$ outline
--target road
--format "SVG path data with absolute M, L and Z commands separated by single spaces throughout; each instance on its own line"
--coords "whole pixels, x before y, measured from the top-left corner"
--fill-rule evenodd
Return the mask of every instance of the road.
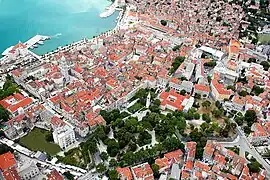
M 68 165 L 60 164 L 54 164 L 48 161 L 47 162 L 41 161 L 38 159 L 34 157 L 35 152 L 33 152 L 27 149 L 15 144 L 13 141 L 8 140 L 5 138 L 1 139 L 0 138 L 0 143 L 5 144 L 20 154 L 20 155 L 25 156 L 30 159 L 45 166 L 51 167 L 49 168 L 51 169 L 55 169 L 58 171 L 63 172 L 61 173 L 68 171 L 74 175 L 77 176 L 81 176 L 88 172 L 87 171 L 83 169 L 76 167 Z
M 238 125 L 237 127 L 237 131 L 239 135 L 236 139 L 235 141 L 231 142 L 218 142 L 221 144 L 225 147 L 232 147 L 236 146 L 240 147 L 240 153 L 247 152 L 253 156 L 266 170 L 267 172 L 267 176 L 270 177 L 270 166 L 262 157 L 256 150 L 249 142 L 244 133 L 239 127 Z

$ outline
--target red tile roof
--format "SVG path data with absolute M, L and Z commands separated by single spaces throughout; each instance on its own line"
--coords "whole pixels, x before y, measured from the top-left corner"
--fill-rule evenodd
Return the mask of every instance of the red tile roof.
M 16 111 L 20 108 L 24 108 L 29 105 L 33 102 L 32 98 L 28 97 L 29 98 L 26 98 L 13 105 L 12 105 L 9 107 L 8 108 L 11 112 L 15 112 Z
M 153 172 L 149 164 L 148 163 L 144 163 L 146 164 L 143 164 L 139 166 L 133 167 L 132 169 L 136 178 L 144 178 L 149 177 L 150 179 L 154 179 L 153 174 Z
M 155 160 L 155 164 L 157 164 L 161 170 L 163 168 L 168 168 L 169 167 L 169 163 L 168 158 L 164 157 L 162 158 L 160 158 Z
M 11 152 L 7 152 L 7 153 L 0 155 L 0 169 L 3 171 L 7 169 L 15 166 L 16 165 L 16 161 L 14 156 Z
M 195 90 L 201 91 L 210 92 L 210 87 L 205 85 L 199 84 L 195 84 L 194 89 L 195 87 Z
M 116 167 L 116 170 L 120 176 L 120 179 L 123 180 L 132 180 L 133 178 L 132 179 L 132 174 L 129 168 L 127 167 L 122 168 L 118 167 L 117 169 Z
M 202 170 L 206 172 L 208 172 L 210 169 L 210 167 L 206 164 L 200 161 L 196 161 L 194 165 L 195 168 Z
M 183 155 L 183 152 L 179 149 L 165 154 L 164 153 L 164 157 L 168 158 L 169 161 L 174 161 L 171 163 L 179 162 L 181 159 Z
M 182 103 L 186 97 L 186 96 L 181 95 L 176 92 L 176 91 L 172 89 L 168 92 L 164 91 L 160 94 L 161 104 L 161 106 L 165 106 L 168 105 L 172 106 L 177 109 L 180 110 L 184 109 L 183 108 Z
M 54 169 L 54 170 L 51 171 L 49 175 L 48 173 L 48 180 L 64 180 L 64 178 L 60 175 L 58 171 Z
M 11 167 L 13 168 L 8 169 L 2 173 L 5 180 L 20 180 L 21 179 L 20 176 L 19 176 L 17 171 L 15 167 Z

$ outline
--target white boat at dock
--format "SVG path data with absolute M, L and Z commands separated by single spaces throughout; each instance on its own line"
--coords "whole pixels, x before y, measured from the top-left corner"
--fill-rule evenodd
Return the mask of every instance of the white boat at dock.
M 36 42 L 40 45 L 44 45 L 44 42 L 42 41 Z

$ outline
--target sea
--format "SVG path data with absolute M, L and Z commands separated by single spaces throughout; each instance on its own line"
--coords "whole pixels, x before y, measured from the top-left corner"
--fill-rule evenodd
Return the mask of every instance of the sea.
M 40 55 L 44 54 L 53 50 L 60 46 L 63 46 L 82 39 L 87 38 L 91 39 L 92 37 L 113 29 L 116 25 L 116 20 L 119 14 L 117 11 L 109 17 L 105 18 L 99 18 L 100 13 L 104 12 L 106 7 L 110 5 L 112 1 L 106 0 L 0 0 L 0 55 L 7 48 L 16 44 L 20 41 L 23 42 L 38 34 L 52 37 L 51 39 L 44 42 L 44 45 L 40 45 L 31 51 Z

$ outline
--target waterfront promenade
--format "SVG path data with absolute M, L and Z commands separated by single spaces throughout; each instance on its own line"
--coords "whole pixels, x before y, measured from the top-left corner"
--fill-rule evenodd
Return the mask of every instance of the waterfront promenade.
M 119 3 L 117 2 L 120 0 L 115 0 L 113 4 L 112 4 L 108 7 L 107 7 L 105 12 L 101 13 L 100 16 L 101 18 L 105 18 L 110 16 L 115 12 L 117 7 L 118 7 Z

